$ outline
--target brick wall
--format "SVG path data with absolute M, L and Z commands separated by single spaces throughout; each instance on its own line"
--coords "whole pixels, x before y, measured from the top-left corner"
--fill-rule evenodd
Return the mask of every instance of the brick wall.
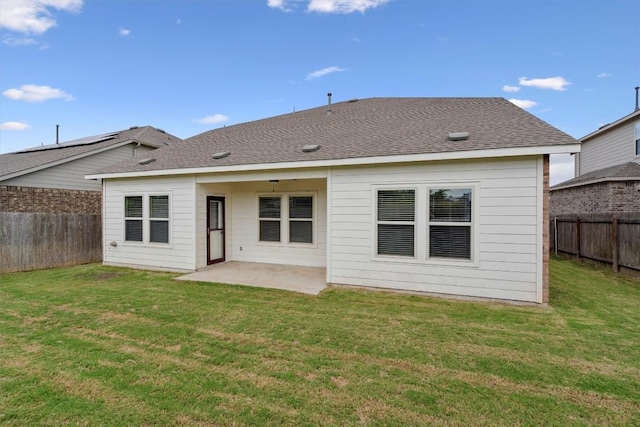
M 102 197 L 102 193 L 98 191 L 71 190 L 27 187 L 5 186 L 0 186 L 0 212 L 46 213 L 88 214 L 97 215 L 101 215 Z
M 551 217 L 562 215 L 595 214 L 602 214 L 640 212 L 640 181 L 624 181 L 622 182 L 608 182 L 556 190 L 551 192 L 550 201 Z

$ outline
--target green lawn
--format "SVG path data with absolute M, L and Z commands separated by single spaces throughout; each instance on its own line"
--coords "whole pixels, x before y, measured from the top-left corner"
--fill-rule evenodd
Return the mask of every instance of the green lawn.
M 550 309 L 491 303 L 466 302 L 380 292 L 330 289 L 315 297 L 273 290 L 171 280 L 175 274 L 130 270 L 93 265 L 0 276 L 0 425 L 466 425 L 640 425 L 640 281 L 565 260 L 552 260 Z

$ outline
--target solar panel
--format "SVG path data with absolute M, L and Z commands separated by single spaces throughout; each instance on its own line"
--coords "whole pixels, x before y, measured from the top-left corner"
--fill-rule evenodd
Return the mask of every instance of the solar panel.
M 40 151 L 56 149 L 72 147 L 73 146 L 88 145 L 106 141 L 117 137 L 119 133 L 111 133 L 77 139 L 58 144 L 49 144 L 31 148 L 17 152 L 18 153 L 23 153 Z

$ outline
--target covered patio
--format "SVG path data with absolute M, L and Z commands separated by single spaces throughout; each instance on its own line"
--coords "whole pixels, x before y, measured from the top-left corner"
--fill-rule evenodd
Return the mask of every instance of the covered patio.
M 232 284 L 292 291 L 313 295 L 317 295 L 327 287 L 326 280 L 326 269 L 321 267 L 313 267 L 234 261 L 212 265 L 199 271 L 178 277 L 177 280 L 183 280 Z

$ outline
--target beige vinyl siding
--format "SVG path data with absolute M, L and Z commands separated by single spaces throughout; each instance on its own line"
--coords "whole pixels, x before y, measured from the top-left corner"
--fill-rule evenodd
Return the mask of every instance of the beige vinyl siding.
M 138 147 L 130 144 L 109 150 L 47 168 L 2 182 L 3 185 L 47 188 L 73 189 L 78 190 L 100 191 L 102 187 L 101 182 L 94 180 L 86 180 L 85 175 L 92 173 L 99 169 L 129 158 L 133 157 L 135 148 L 136 156 L 152 149 L 144 146 Z
M 225 197 L 225 261 L 232 261 L 234 244 L 233 241 L 233 230 L 234 226 L 233 211 L 233 184 L 229 183 L 222 183 L 220 184 L 198 184 L 196 187 L 196 222 L 194 231 L 196 238 L 196 266 L 198 270 L 207 267 L 207 196 Z
M 232 260 L 241 261 L 322 267 L 326 266 L 326 179 L 301 179 L 299 180 L 282 180 L 276 184 L 272 184 L 266 181 L 246 182 L 234 183 L 233 206 L 233 243 Z M 258 242 L 258 195 L 283 194 L 298 195 L 312 193 L 314 197 L 314 208 L 315 214 L 314 223 L 315 231 L 313 244 Z M 228 255 L 226 260 L 231 260 Z
M 579 161 L 579 176 L 596 170 L 629 162 L 638 157 L 635 154 L 635 124 L 639 121 L 632 121 L 605 132 L 583 143 L 582 143 Z
M 512 159 L 422 163 L 413 165 L 347 168 L 333 168 L 331 175 L 331 237 L 329 282 L 339 284 L 356 285 L 438 293 L 537 302 L 541 301 L 542 268 L 541 263 L 542 246 L 541 241 L 542 226 L 541 209 L 537 201 L 542 199 L 542 158 L 532 156 Z M 378 185 L 395 185 L 399 188 L 432 183 L 435 187 L 446 188 L 448 183 L 475 183 L 476 203 L 472 206 L 476 220 L 474 234 L 475 260 L 464 262 L 421 259 L 383 259 L 375 256 L 375 198 L 371 190 Z M 416 233 L 427 233 L 427 227 L 416 225 Z M 418 196 L 417 204 L 427 202 Z
M 194 235 L 196 218 L 195 184 L 193 176 L 167 177 L 126 179 L 118 180 L 114 179 L 106 180 L 104 194 L 104 263 L 110 265 L 121 265 L 181 271 L 192 271 L 196 269 L 195 245 L 196 239 Z M 143 244 L 124 242 L 124 195 L 147 195 L 149 194 L 168 194 L 170 202 L 170 244 Z M 111 246 L 111 242 L 115 242 L 117 246 Z

